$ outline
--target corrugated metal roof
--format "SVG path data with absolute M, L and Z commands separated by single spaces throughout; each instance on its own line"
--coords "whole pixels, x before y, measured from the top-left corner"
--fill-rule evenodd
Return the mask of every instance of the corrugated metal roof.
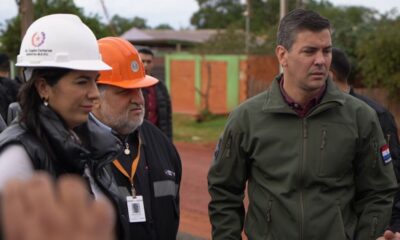
M 143 43 L 148 42 L 160 42 L 165 41 L 182 42 L 201 43 L 207 40 L 213 35 L 217 33 L 217 30 L 157 30 L 143 30 L 135 28 L 132 28 L 120 36 L 128 41 L 135 42 L 139 42 Z

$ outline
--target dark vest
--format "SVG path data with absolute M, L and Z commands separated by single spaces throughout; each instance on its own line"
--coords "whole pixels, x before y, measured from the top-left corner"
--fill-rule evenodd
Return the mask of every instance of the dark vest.
M 121 152 L 121 144 L 119 140 L 108 131 L 97 125 L 97 123 L 91 119 L 86 123 L 73 130 L 79 137 L 82 143 L 79 143 L 71 133 L 66 128 L 62 121 L 56 113 L 47 107 L 41 106 L 39 110 L 39 120 L 43 130 L 43 136 L 45 143 L 37 137 L 32 131 L 25 128 L 23 124 L 15 122 L 3 131 L 0 135 L 0 152 L 7 146 L 13 144 L 18 144 L 23 146 L 27 152 L 36 170 L 44 170 L 55 178 L 65 174 L 75 174 L 83 176 L 85 165 L 89 168 L 95 181 L 102 191 L 111 201 L 116 209 L 120 210 L 120 206 L 124 203 L 119 202 L 118 189 L 114 178 L 106 169 L 114 158 Z M 118 239 L 123 239 L 127 236 L 128 226 L 123 224 L 120 218 L 118 218 L 117 227 Z
M 139 164 L 135 175 L 134 182 L 137 194 L 143 196 L 146 215 L 146 222 L 142 223 L 129 223 L 129 218 L 127 208 L 125 203 L 121 216 L 129 224 L 131 239 L 152 240 L 168 240 L 176 239 L 179 223 L 179 187 L 181 180 L 182 169 L 180 157 L 172 143 L 167 138 L 159 129 L 146 120 L 145 120 L 140 128 L 134 133 L 128 136 L 127 140 L 130 144 L 135 146 L 136 150 L 131 150 L 137 152 L 137 134 L 139 133 L 141 141 L 140 156 Z M 120 194 L 121 200 L 125 200 L 131 189 L 129 180 L 113 166 L 112 171 L 120 188 Z M 124 156 L 122 152 L 117 159 L 125 161 L 133 160 L 132 156 Z M 129 166 L 125 166 L 130 174 L 130 163 Z

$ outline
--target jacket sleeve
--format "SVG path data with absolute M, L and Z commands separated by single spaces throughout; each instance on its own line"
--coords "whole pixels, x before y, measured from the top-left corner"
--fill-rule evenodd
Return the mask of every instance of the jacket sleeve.
M 397 126 L 394 118 L 392 114 L 387 110 L 386 110 L 378 114 L 380 124 L 386 140 L 389 145 L 390 153 L 392 158 L 394 170 L 397 178 L 397 182 L 400 182 L 400 149 Z M 390 230 L 396 232 L 400 232 L 400 190 L 398 187 L 396 195 L 394 199 L 394 202 L 390 224 Z
M 355 169 L 355 183 L 356 191 L 355 195 L 354 208 L 358 216 L 358 220 L 355 239 L 358 240 L 375 239 L 382 235 L 389 222 L 393 199 L 394 194 L 397 187 L 392 164 L 389 160 L 385 161 L 383 156 L 387 155 L 382 152 L 386 143 L 381 130 L 376 114 L 368 112 L 369 114 L 362 114 L 358 121 L 359 127 L 359 136 L 358 150 L 354 161 Z
M 243 202 L 247 176 L 247 167 L 245 154 L 240 150 L 241 136 L 233 129 L 232 124 L 228 123 L 226 127 L 223 135 L 218 143 L 213 162 L 208 174 L 208 188 L 211 199 L 209 206 L 209 215 L 212 226 L 212 239 L 217 240 L 241 239 L 241 234 L 243 227 L 245 212 Z
M 383 111 L 383 112 L 378 114 L 379 121 L 386 141 L 389 146 L 395 172 L 398 183 L 400 180 L 400 165 L 399 161 L 400 149 L 397 126 L 394 118 L 392 114 L 387 110 Z
M 399 189 L 396 193 L 394 200 L 394 204 L 393 206 L 391 220 L 389 229 L 394 232 L 400 232 L 400 193 Z
M 4 120 L 2 116 L 0 114 L 0 132 L 2 132 L 7 126 L 7 125 Z

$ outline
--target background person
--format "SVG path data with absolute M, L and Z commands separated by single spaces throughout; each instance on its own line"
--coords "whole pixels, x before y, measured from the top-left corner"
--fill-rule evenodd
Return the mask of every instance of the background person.
M 145 101 L 145 118 L 156 126 L 172 141 L 173 134 L 172 119 L 172 112 L 171 101 L 170 96 L 167 89 L 165 85 L 162 81 L 160 81 L 153 86 L 147 87 L 142 89 L 143 94 Z M 154 55 L 152 51 L 148 48 L 140 48 L 139 51 L 140 57 L 144 66 L 147 75 L 151 75 L 154 64 Z
M 332 48 L 332 62 L 331 66 L 332 78 L 333 80 L 341 90 L 363 101 L 375 110 L 376 113 L 385 138 L 389 146 L 390 152 L 393 161 L 394 169 L 399 183 L 400 176 L 400 162 L 400 146 L 399 142 L 397 125 L 393 116 L 387 109 L 377 102 L 366 96 L 359 94 L 355 92 L 353 87 L 349 84 L 348 79 L 351 69 L 351 65 L 345 53 L 341 50 L 337 48 Z M 399 228 L 400 231 L 400 225 Z
M 367 97 L 356 93 L 352 87 L 348 84 L 348 79 L 351 69 L 351 65 L 345 53 L 341 50 L 337 48 L 333 48 L 332 53 L 332 62 L 331 66 L 332 78 L 334 81 L 342 91 L 351 95 L 363 101 L 375 110 L 377 115 L 386 140 L 389 146 L 391 158 L 392 158 L 395 172 L 399 182 L 399 151 L 400 149 L 396 123 L 392 114 L 385 108 L 378 103 Z M 400 191 L 397 191 L 394 202 L 390 224 L 390 230 L 395 232 L 400 232 L 400 195 Z M 386 239 L 391 239 L 395 237 L 395 234 L 391 234 L 389 231 L 384 235 Z M 396 234 L 400 236 L 400 233 L 398 233 Z
M 98 40 L 103 60 L 112 67 L 112 71 L 102 71 L 98 83 L 100 94 L 99 104 L 93 110 L 93 118 L 106 129 L 115 133 L 123 143 L 124 148 L 114 161 L 110 171 L 116 178 L 119 191 L 119 215 L 128 226 L 130 239 L 153 240 L 164 240 L 176 239 L 179 223 L 179 193 L 182 171 L 181 161 L 179 155 L 174 146 L 160 130 L 144 118 L 144 100 L 141 89 L 156 84 L 158 80 L 150 76 L 146 75 L 137 50 L 127 41 L 120 38 L 108 37 Z
M 397 187 L 391 161 L 387 154 L 387 148 L 375 113 L 362 102 L 340 91 L 328 77 L 332 54 L 331 28 L 329 21 L 313 11 L 300 9 L 296 9 L 287 14 L 280 22 L 277 35 L 278 43 L 275 51 L 283 72 L 272 83 L 268 90 L 246 101 L 231 113 L 208 175 L 209 192 L 211 196 L 209 210 L 213 239 L 241 239 L 243 224 L 245 233 L 249 239 L 295 239 L 356 240 L 375 239 L 382 234 L 389 221 L 394 192 Z M 249 204 L 246 218 L 243 204 L 244 192 L 247 183 Z
M 7 116 L 8 106 L 13 102 L 17 101 L 17 97 L 19 86 L 19 85 L 16 81 L 11 79 L 10 76 L 10 61 L 7 55 L 2 53 L 0 53 L 0 113 L 5 123 L 7 120 Z

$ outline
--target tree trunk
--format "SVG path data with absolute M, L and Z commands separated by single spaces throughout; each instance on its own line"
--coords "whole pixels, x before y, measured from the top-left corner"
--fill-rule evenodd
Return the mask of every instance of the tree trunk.
M 308 3 L 306 1 L 302 0 L 297 0 L 296 6 L 298 7 L 296 8 L 304 8 L 306 3 Z
M 34 19 L 34 12 L 32 0 L 20 0 L 19 10 L 21 18 L 21 39 L 23 38 L 29 26 L 30 26 Z

